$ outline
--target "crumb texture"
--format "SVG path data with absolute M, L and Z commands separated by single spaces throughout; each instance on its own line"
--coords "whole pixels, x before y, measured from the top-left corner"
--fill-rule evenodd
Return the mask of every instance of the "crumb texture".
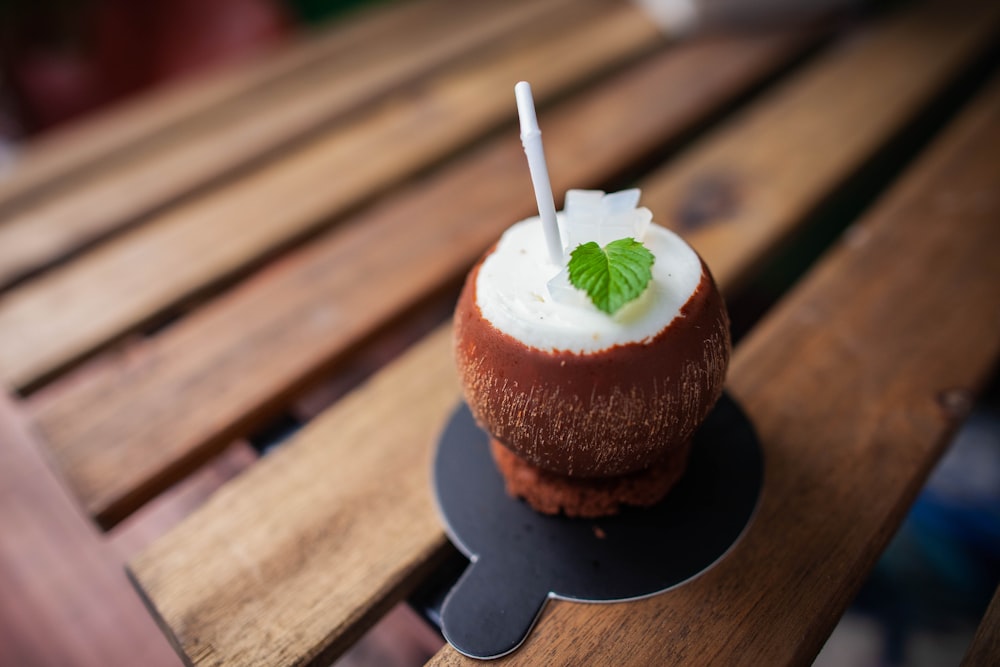
M 621 476 L 595 480 L 574 478 L 549 472 L 532 465 L 495 440 L 491 440 L 491 453 L 505 481 L 506 490 L 509 495 L 523 499 L 535 510 L 547 514 L 563 514 L 570 517 L 595 518 L 617 514 L 623 506 L 651 506 L 662 500 L 683 475 L 686 466 L 690 448 L 689 442 L 684 444 L 646 470 Z

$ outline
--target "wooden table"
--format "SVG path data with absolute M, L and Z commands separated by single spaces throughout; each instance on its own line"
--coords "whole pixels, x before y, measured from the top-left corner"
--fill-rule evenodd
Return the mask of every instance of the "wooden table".
M 446 321 L 463 273 L 508 224 L 532 213 L 533 199 L 514 120 L 513 82 L 532 81 L 557 198 L 569 187 L 614 188 L 637 183 L 658 221 L 679 231 L 703 255 L 736 310 L 778 263 L 809 264 L 790 290 L 761 317 L 745 316 L 728 378 L 728 390 L 747 410 L 764 444 L 767 482 L 750 532 L 718 567 L 675 591 L 640 602 L 592 606 L 552 601 L 526 644 L 505 662 L 541 664 L 809 664 L 868 573 L 1000 357 L 1000 81 L 995 70 L 1000 8 L 996 3 L 912 3 L 885 15 L 828 25 L 707 34 L 675 42 L 635 5 L 607 0 L 494 0 L 478 3 L 410 0 L 360 14 L 285 51 L 140 98 L 31 145 L 0 190 L 0 378 L 9 391 L 0 411 L 0 497 L 14 531 L 0 535 L 0 587 L 23 592 L 0 600 L 6 618 L 26 609 L 47 621 L 0 627 L 0 664 L 177 664 L 122 572 L 122 561 L 166 636 L 189 665 L 324 665 L 453 556 L 432 503 L 428 472 L 436 436 L 459 399 Z M 969 655 L 969 664 L 996 664 L 998 629 L 996 600 Z M 250 445 L 305 424 L 265 457 Z M 446 645 L 433 664 L 468 662 Z M 838 234 L 818 258 L 808 240 Z

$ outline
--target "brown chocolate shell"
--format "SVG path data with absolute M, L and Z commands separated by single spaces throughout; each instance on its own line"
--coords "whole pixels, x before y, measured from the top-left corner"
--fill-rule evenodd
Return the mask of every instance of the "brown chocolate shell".
M 482 258 L 468 276 L 455 311 L 455 353 L 463 393 L 475 418 L 486 431 L 530 463 L 558 474 L 586 478 L 617 476 L 644 469 L 685 445 L 720 396 L 731 349 L 728 316 L 721 296 L 704 262 L 699 286 L 682 308 L 680 315 L 651 340 L 584 354 L 536 349 L 495 328 L 483 315 L 475 299 L 475 286 Z

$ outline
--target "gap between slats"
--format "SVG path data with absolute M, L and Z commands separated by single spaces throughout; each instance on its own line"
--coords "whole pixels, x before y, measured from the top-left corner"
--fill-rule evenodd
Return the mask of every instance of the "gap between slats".
M 967 653 L 962 662 L 960 667 L 989 667 L 995 664 L 1000 654 L 1000 588 L 998 588 L 979 626 Z
M 996 79 L 917 164 L 736 350 L 728 386 L 750 415 L 765 446 L 765 490 L 750 532 L 718 567 L 671 593 L 634 604 L 602 607 L 553 603 L 513 663 L 557 655 L 561 664 L 614 660 L 621 663 L 809 665 L 886 545 L 963 417 L 942 404 L 941 393 L 955 388 L 975 397 L 1000 359 L 1000 343 L 995 335 L 1000 302 L 1000 265 L 989 260 L 1000 239 L 1000 198 L 992 186 L 996 155 L 1000 148 L 1000 79 Z M 432 665 L 472 664 L 446 647 Z M 660 641 L 646 641 L 664 626 L 675 629 Z M 606 642 L 608 628 L 616 629 L 613 645 Z
M 30 388 L 66 366 L 130 332 L 170 308 L 245 273 L 266 258 L 318 231 L 388 188 L 455 153 L 486 132 L 513 118 L 509 87 L 530 67 L 540 101 L 641 54 L 664 39 L 636 8 L 625 4 L 606 11 L 561 21 L 562 26 L 536 25 L 483 53 L 379 102 L 303 149 L 190 202 L 167 211 L 132 232 L 110 241 L 68 265 L 54 270 L 0 298 L 0 380 L 17 389 Z
M 404 33 L 426 17 L 445 17 L 456 9 L 451 0 L 410 0 L 354 13 L 325 28 L 299 37 L 292 43 L 246 60 L 161 86 L 120 103 L 116 107 L 45 134 L 25 145 L 19 155 L 15 168 L 0 181 L 0 219 L 7 218 L 46 197 L 78 185 L 82 176 L 91 171 L 122 163 L 183 136 L 186 129 L 218 114 L 229 114 L 229 107 L 254 105 L 285 85 L 286 80 L 328 68 L 340 57 L 397 33 Z M 475 4 L 496 6 L 504 3 L 482 2 Z
M 459 176 L 391 202 L 291 261 L 263 274 L 217 305 L 150 343 L 123 363 L 109 365 L 81 386 L 39 397 L 38 421 L 60 463 L 88 508 L 107 525 L 228 441 L 267 419 L 290 394 L 320 374 L 360 337 L 370 332 L 399 306 L 439 280 L 458 273 L 519 211 L 510 210 L 509 192 L 526 179 L 516 143 L 510 141 L 501 152 L 472 166 L 460 165 Z M 815 96 L 803 98 L 791 79 L 787 94 L 779 94 L 679 161 L 676 168 L 646 182 L 649 204 L 668 215 L 682 205 L 686 185 L 714 172 L 712 158 L 729 155 L 727 167 L 746 181 L 740 213 L 725 224 L 706 225 L 691 238 L 706 255 L 719 254 L 712 267 L 724 284 L 735 285 L 725 271 L 738 269 L 733 248 L 766 254 L 854 169 L 866 161 L 977 51 L 985 29 L 962 41 L 964 33 L 945 24 L 939 29 L 954 40 L 952 60 L 936 57 L 937 70 L 910 66 L 921 52 L 927 29 L 920 21 L 898 19 L 886 29 L 886 37 L 852 42 L 802 79 Z M 548 136 L 553 171 L 569 186 L 600 182 L 604 177 L 575 170 L 592 167 L 583 155 L 610 155 L 613 146 L 583 143 L 581 137 L 596 136 L 586 119 L 604 117 L 621 98 L 611 94 L 589 114 L 554 116 Z M 391 264 L 351 264 L 351 257 L 365 257 L 375 238 L 398 238 L 415 262 L 407 277 L 379 289 L 380 299 L 366 298 L 351 276 L 401 271 L 397 251 L 370 259 Z M 875 56 L 895 65 L 886 74 L 911 92 L 893 96 L 897 107 L 882 106 L 883 115 L 869 114 L 867 100 L 882 100 L 882 84 L 861 87 L 853 81 Z M 817 135 L 803 119 L 814 119 L 825 96 L 840 96 L 845 85 L 855 88 L 854 115 L 827 116 L 832 126 Z M 413 219 L 429 219 L 444 201 L 461 201 L 462 192 L 477 192 L 468 210 L 452 207 L 450 222 L 438 212 L 438 224 L 449 225 L 405 241 Z M 812 181 L 798 181 L 783 162 L 792 150 L 825 157 L 812 167 Z M 767 114 L 790 127 L 785 148 L 760 128 Z M 420 263 L 420 258 L 447 244 L 454 265 Z M 914 51 L 901 50 L 885 55 L 885 44 L 903 44 Z M 495 201 L 487 199 L 486 179 L 493 181 Z M 771 153 L 742 149 L 769 144 Z M 354 315 L 344 321 L 344 314 L 365 312 L 367 324 Z M 768 156 L 777 166 L 770 170 L 759 162 Z M 426 273 L 426 283 L 414 279 L 418 268 Z M 752 185 L 767 173 L 768 187 Z M 460 241 L 466 244 L 466 260 L 457 250 Z M 850 134 L 853 140 L 837 141 L 840 134 Z M 959 26 L 974 27 L 974 16 Z M 510 181 L 496 181 L 505 172 Z
M 379 34 L 312 68 L 273 82 L 266 90 L 239 97 L 223 107 L 201 115 L 114 164 L 92 167 L 73 184 L 0 222 L 0 288 L 19 282 L 76 256 L 106 237 L 229 182 L 318 138 L 346 119 L 417 79 L 489 48 L 494 42 L 522 31 L 557 31 L 565 22 L 566 0 L 546 0 L 540 3 L 467 3 L 415 16 L 405 30 L 397 26 L 398 34 Z M 574 5 L 573 21 L 607 12 L 608 0 L 588 0 Z
M 326 370 L 345 350 L 409 304 L 458 276 L 509 220 L 530 214 L 530 191 L 517 138 L 505 137 L 404 191 L 293 256 L 260 273 L 239 288 L 166 331 L 118 364 L 110 364 L 64 392 L 57 386 L 34 399 L 39 424 L 77 492 L 101 522 L 109 525 L 238 433 L 267 418 L 290 394 Z M 707 40 L 666 53 L 547 114 L 547 140 L 556 188 L 602 183 L 656 143 L 664 141 L 792 57 L 808 42 L 797 34 Z M 669 89 L 696 86 L 699 94 L 671 99 Z M 447 247 L 447 258 L 430 259 Z M 119 400 L 127 401 L 127 410 L 114 407 Z
M 444 329 L 307 428 L 296 441 L 248 473 L 254 477 L 225 488 L 220 496 L 179 530 L 167 537 L 134 564 L 138 576 L 183 642 L 199 639 L 186 634 L 186 626 L 175 621 L 181 617 L 198 626 L 200 641 L 215 624 L 233 622 L 228 613 L 242 608 L 237 599 L 209 600 L 199 584 L 183 574 L 198 575 L 179 564 L 187 548 L 202 555 L 210 552 L 215 541 L 239 540 L 244 547 L 253 540 L 263 539 L 261 561 L 277 569 L 283 536 L 270 532 L 272 528 L 294 535 L 314 534 L 284 526 L 259 526 L 268 519 L 260 514 L 278 495 L 282 517 L 297 517 L 337 533 L 337 525 L 317 515 L 309 517 L 310 498 L 325 508 L 340 507 L 346 518 L 353 510 L 364 515 L 350 520 L 382 525 L 381 520 L 391 521 L 393 540 L 414 540 L 407 558 L 393 567 L 381 560 L 372 567 L 390 567 L 374 595 L 384 595 L 383 585 L 391 586 L 393 596 L 401 596 L 412 582 L 405 584 L 412 556 L 440 547 L 440 530 L 429 507 L 427 480 L 419 472 L 439 423 L 458 395 L 448 357 L 448 333 Z M 281 568 L 267 572 L 275 578 L 263 583 L 269 603 L 293 604 L 286 612 L 311 604 L 312 594 L 299 588 L 307 582 L 294 581 L 295 591 L 284 588 L 293 581 L 281 579 Z M 365 596 L 339 576 L 330 574 L 339 593 Z M 398 494 L 395 485 L 381 483 L 384 479 L 416 484 L 416 495 Z M 411 518 L 407 529 L 398 533 L 399 513 Z M 369 448 L 386 447 L 382 457 L 370 460 Z M 296 488 L 298 498 L 286 498 L 279 488 Z M 374 498 L 386 503 L 374 511 L 366 502 Z M 382 543 L 379 537 L 369 535 L 368 548 Z M 351 541 L 343 548 L 361 550 L 360 541 Z M 213 619 L 226 602 L 238 603 Z M 433 415 L 427 415 L 428 401 L 437 406 Z M 331 455 L 340 463 L 333 467 L 325 460 Z M 365 444 L 355 454 L 350 442 Z M 315 471 L 328 471 L 321 484 Z M 392 476 L 397 468 L 405 470 L 401 479 Z M 410 385 L 419 376 L 421 391 Z M 321 587 L 321 575 L 310 582 Z M 367 470 L 378 461 L 387 465 Z M 227 568 L 227 576 L 242 577 Z M 347 572 L 360 565 L 349 562 Z M 434 526 L 426 534 L 426 521 Z M 589 642 L 583 650 L 595 648 Z M 243 520 L 236 514 L 246 512 Z

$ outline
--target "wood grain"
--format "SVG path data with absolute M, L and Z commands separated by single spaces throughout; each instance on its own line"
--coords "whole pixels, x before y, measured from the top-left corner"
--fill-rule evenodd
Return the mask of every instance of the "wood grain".
M 453 407 L 459 390 L 448 351 L 451 332 L 442 329 L 393 365 L 394 371 L 376 378 L 301 431 L 294 440 L 261 461 L 221 491 L 176 530 L 135 561 L 132 570 L 194 665 L 286 665 L 325 664 L 348 647 L 383 611 L 407 594 L 428 566 L 449 548 L 439 526 L 428 483 L 429 446 L 444 414 Z M 267 512 L 266 503 L 280 499 L 281 513 Z M 410 412 L 434 417 L 409 421 L 399 417 Z M 223 507 L 230 521 L 220 523 L 217 512 Z
M 535 22 L 553 29 L 564 22 L 567 0 L 519 1 L 511 3 L 437 3 L 410 17 L 405 27 L 393 22 L 380 31 L 310 68 L 301 68 L 253 95 L 244 95 L 211 113 L 204 113 L 140 150 L 132 149 L 130 159 L 91 169 L 73 184 L 10 216 L 0 226 L 0 287 L 61 258 L 100 237 L 125 226 L 180 199 L 279 153 L 372 99 L 418 79 L 420 75 L 488 44 L 491 40 Z M 582 16 L 609 5 L 606 0 L 573 3 L 574 12 Z
M 502 122 L 512 120 L 511 87 L 528 70 L 540 102 L 663 40 L 649 20 L 632 6 L 615 4 L 605 11 L 564 18 L 558 27 L 540 23 L 417 86 L 392 96 L 299 150 L 204 196 L 169 211 L 61 269 L 55 270 L 0 298 L 0 381 L 21 389 L 141 324 L 166 308 L 207 287 L 356 206 L 388 186 L 446 156 Z
M 915 117 L 915 110 L 926 107 L 950 80 L 993 42 L 1000 22 L 1000 4 L 963 6 L 945 3 L 923 3 L 877 27 L 855 31 L 850 40 L 825 56 L 820 64 L 782 81 L 775 92 L 712 134 L 692 150 L 643 180 L 643 195 L 647 205 L 675 229 L 690 237 L 695 248 L 717 257 L 712 273 L 735 291 L 760 262 L 795 231 L 802 216 L 818 206 Z
M 37 442 L 7 396 L 0 396 L 0 523 L 0 659 L 0 664 L 37 667 L 104 667 L 108 665 L 142 664 L 151 667 L 178 667 L 181 663 L 145 610 L 122 572 L 122 560 L 108 547 L 47 466 Z
M 488 149 L 433 182 L 418 184 L 419 194 L 404 196 L 345 227 L 344 234 L 327 238 L 302 255 L 240 290 L 99 374 L 81 389 L 58 393 L 39 402 L 38 421 L 61 465 L 91 512 L 107 525 L 276 408 L 287 396 L 323 370 L 346 349 L 411 301 L 462 271 L 509 221 L 529 213 L 530 197 L 511 200 L 509 192 L 528 189 L 518 146 L 509 141 L 504 148 Z M 974 32 L 979 42 L 927 10 L 903 16 L 835 51 L 722 130 L 725 142 L 709 141 L 705 151 L 712 157 L 724 148 L 736 164 L 753 154 L 753 178 L 740 193 L 747 203 L 724 224 L 703 226 L 689 235 L 725 286 L 735 290 L 749 260 L 774 245 L 853 169 L 864 163 L 961 64 L 954 55 L 951 71 L 940 71 L 940 60 L 927 69 L 911 68 L 931 34 L 944 46 L 951 40 L 966 44 L 966 57 L 987 40 Z M 707 107 L 689 106 L 699 99 L 715 100 L 708 71 L 720 77 L 714 85 L 750 80 L 777 65 L 776 52 L 756 62 L 750 52 L 710 54 L 720 45 L 708 45 L 676 60 L 665 79 L 655 68 L 617 89 L 596 93 L 590 102 L 546 120 L 546 139 L 557 191 L 569 186 L 596 185 L 647 147 L 652 137 L 675 133 Z M 769 123 L 792 128 L 817 124 L 817 105 L 830 98 L 851 97 L 853 109 L 883 107 L 882 113 L 843 115 L 843 122 L 827 121 L 823 133 L 791 133 L 794 150 L 773 137 L 775 149 L 760 158 L 761 127 Z M 643 181 L 655 210 L 675 210 L 671 193 L 683 192 L 705 162 L 698 147 L 672 169 Z M 788 177 L 788 155 L 797 151 L 814 156 L 809 178 L 800 183 Z M 884 84 L 867 82 L 861 73 L 878 67 L 888 81 L 900 81 L 900 93 L 883 102 Z M 363 250 L 377 239 L 392 239 L 397 250 L 387 249 L 376 266 Z M 351 278 L 355 275 L 380 275 L 385 282 L 369 284 L 374 298 Z M 692 90 L 691 97 L 650 97 L 650 90 Z M 434 263 L 422 260 L 446 243 L 451 251 Z M 410 220 L 433 220 L 435 225 L 415 228 Z M 978 16 L 971 16 L 961 26 L 983 25 Z M 826 148 L 840 143 L 852 145 L 852 152 Z M 920 86 L 911 81 L 923 73 L 930 77 Z M 865 137 L 867 141 L 836 141 L 838 137 Z M 663 107 L 658 118 L 642 110 Z M 608 163 L 596 163 L 588 155 L 601 155 Z M 602 140 L 609 136 L 621 137 L 613 145 Z M 753 244 L 743 231 L 753 229 Z M 803 98 L 800 88 L 816 96 Z M 747 151 L 740 140 L 745 130 Z
M 1000 588 L 993 598 L 978 628 L 971 645 L 961 664 L 961 667 L 988 667 L 996 665 L 1000 659 Z
M 224 484 L 254 464 L 259 459 L 256 451 L 247 441 L 238 441 L 231 444 L 217 456 L 172 487 L 117 526 L 114 531 L 106 535 L 108 542 L 121 561 L 126 561 L 134 557 L 189 515 Z
M 776 664 L 809 662 L 892 532 L 960 417 L 943 410 L 937 398 L 942 391 L 975 392 L 1000 354 L 995 332 L 1000 314 L 999 267 L 990 260 L 1000 234 L 995 222 L 1000 206 L 992 181 L 1000 133 L 1000 89 L 995 88 L 865 223 L 854 228 L 845 241 L 735 355 L 731 387 L 750 412 L 766 445 L 768 468 L 764 503 L 750 533 L 728 559 L 706 576 L 670 594 L 625 606 L 553 604 L 526 647 L 510 659 L 557 664 L 662 664 L 673 659 L 702 664 Z M 192 518 L 132 563 L 132 571 L 195 664 L 220 664 L 227 659 L 288 664 L 327 648 L 332 654 L 372 613 L 408 590 L 407 576 L 441 548 L 440 530 L 430 509 L 428 471 L 434 435 L 457 400 L 447 329 L 441 329 L 359 391 L 316 420 L 303 435 L 224 490 Z M 266 627 L 280 619 L 279 648 L 246 643 L 245 623 Z M 444 652 L 440 662 L 460 661 L 453 652 Z M 388 563 L 386 549 L 403 557 Z M 399 487 L 408 487 L 413 495 L 397 496 Z M 298 633 L 300 616 L 310 629 Z
M 138 504 L 271 412 L 354 344 L 413 303 L 458 277 L 509 222 L 531 213 L 530 183 L 517 137 L 508 135 L 421 181 L 264 272 L 193 315 L 76 386 L 50 392 L 35 401 L 37 420 L 62 468 L 89 511 L 107 526 L 134 509 Z M 693 43 L 663 54 L 542 116 L 555 189 L 603 182 L 655 145 L 677 134 L 799 52 L 809 40 L 794 32 L 781 36 L 742 37 Z M 672 95 L 670 90 L 690 89 L 687 96 Z
M 765 448 L 765 486 L 759 510 L 746 536 L 720 565 L 673 592 L 637 603 L 603 606 L 552 604 L 523 648 L 501 664 L 726 664 L 809 665 L 898 526 L 965 412 L 952 410 L 951 394 L 974 397 L 999 359 L 1000 267 L 993 255 L 1000 242 L 1000 194 L 995 187 L 996 157 L 1000 148 L 1000 78 L 877 206 L 738 348 L 730 370 L 730 389 L 754 422 Z M 432 664 L 467 664 L 466 659 L 446 648 Z
M 440 15 L 441 9 L 455 8 L 451 0 L 406 0 L 354 13 L 349 19 L 304 36 L 291 45 L 283 45 L 271 51 L 163 85 L 125 100 L 113 107 L 42 135 L 26 144 L 17 155 L 16 167 L 0 180 L 0 219 L 73 183 L 92 169 L 128 160 L 134 155 L 173 138 L 195 119 L 213 115 L 230 104 L 246 103 L 261 95 L 266 97 L 277 83 L 299 72 L 311 69 L 367 43 L 402 31 L 426 14 Z

